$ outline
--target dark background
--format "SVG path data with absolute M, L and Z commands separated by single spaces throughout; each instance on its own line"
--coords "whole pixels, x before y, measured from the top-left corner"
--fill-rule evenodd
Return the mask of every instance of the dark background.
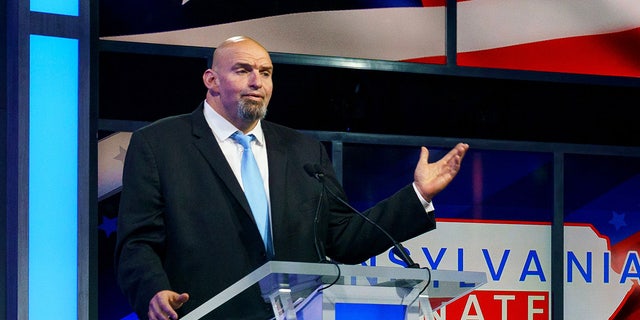
M 498 78 L 367 70 L 275 63 L 274 92 L 267 118 L 297 129 L 447 137 L 630 146 L 640 146 L 640 128 L 634 115 L 640 101 L 640 88 L 602 83 L 564 83 L 559 81 L 503 79 Z M 99 115 L 101 119 L 152 121 L 166 116 L 193 111 L 206 95 L 201 76 L 207 66 L 207 59 L 117 52 L 102 52 L 100 60 L 100 76 Z

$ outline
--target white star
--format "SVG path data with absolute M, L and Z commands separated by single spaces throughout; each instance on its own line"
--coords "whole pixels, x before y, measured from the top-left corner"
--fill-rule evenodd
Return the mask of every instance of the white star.
M 119 145 L 119 151 L 118 155 L 116 155 L 113 159 L 123 162 L 124 162 L 125 156 L 127 151 L 128 150 Z

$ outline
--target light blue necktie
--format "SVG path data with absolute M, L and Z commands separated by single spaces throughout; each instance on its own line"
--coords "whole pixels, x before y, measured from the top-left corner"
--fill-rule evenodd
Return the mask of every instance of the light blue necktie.
M 254 217 L 268 253 L 272 254 L 270 239 L 270 234 L 268 204 L 263 182 L 258 166 L 251 148 L 251 141 L 255 139 L 255 135 L 245 135 L 238 131 L 230 137 L 244 147 L 242 156 L 241 167 L 241 174 L 245 195 L 250 205 Z

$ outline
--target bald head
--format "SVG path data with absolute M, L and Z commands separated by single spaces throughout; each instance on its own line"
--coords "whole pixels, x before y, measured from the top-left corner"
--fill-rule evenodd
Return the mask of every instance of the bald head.
M 254 51 L 263 53 L 268 57 L 268 51 L 259 43 L 255 40 L 249 37 L 245 36 L 235 36 L 227 39 L 220 43 L 216 48 L 213 54 L 212 65 L 214 68 L 228 55 L 230 51 L 234 51 L 240 49 L 246 50 L 247 49 Z

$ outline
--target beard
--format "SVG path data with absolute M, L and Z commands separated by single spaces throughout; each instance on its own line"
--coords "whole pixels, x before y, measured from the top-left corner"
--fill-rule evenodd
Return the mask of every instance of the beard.
M 238 102 L 238 106 L 237 111 L 239 117 L 247 121 L 252 121 L 261 120 L 265 118 L 267 111 L 267 103 L 262 103 L 252 100 L 247 99 L 243 99 Z

